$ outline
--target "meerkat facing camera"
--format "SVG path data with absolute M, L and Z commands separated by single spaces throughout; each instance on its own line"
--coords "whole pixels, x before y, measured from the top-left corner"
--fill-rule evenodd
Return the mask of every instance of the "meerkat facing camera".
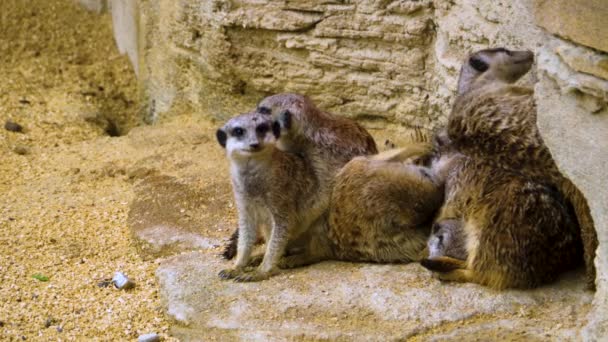
M 593 245 L 598 246 L 592 223 L 589 227 L 587 204 L 578 189 L 560 173 L 542 139 L 536 125 L 536 111 L 532 90 L 510 85 L 530 70 L 534 55 L 528 51 L 512 51 L 500 48 L 479 51 L 471 55 L 463 66 L 459 82 L 459 93 L 448 123 L 447 132 L 451 148 L 464 155 L 446 181 L 446 198 L 437 222 L 452 221 L 461 227 L 466 244 L 465 260 L 448 256 L 434 256 L 422 261 L 422 265 L 436 272 L 440 279 L 478 283 L 499 289 L 509 287 L 530 288 L 551 281 L 561 272 L 575 267 L 581 261 L 584 242 L 586 260 L 595 252 Z M 594 267 L 587 262 L 588 279 L 594 278 Z
M 281 93 L 264 98 L 258 105 L 256 111 L 260 114 L 272 116 L 281 125 L 281 134 L 277 144 L 281 150 L 303 156 L 311 167 L 318 180 L 318 201 L 314 208 L 310 208 L 312 216 L 321 217 L 327 210 L 336 174 L 346 163 L 356 156 L 376 154 L 378 152 L 374 139 L 362 126 L 353 120 L 322 111 L 307 97 L 299 94 L 289 93 Z M 231 237 L 222 254 L 227 259 L 231 259 L 234 255 L 239 237 L 236 231 Z
M 237 116 L 228 121 L 223 127 L 217 130 L 217 140 L 226 150 L 226 154 L 230 162 L 230 171 L 239 219 L 237 254 L 234 267 L 220 272 L 219 276 L 224 279 L 234 279 L 238 281 L 257 281 L 266 279 L 278 271 L 278 265 L 290 242 L 294 241 L 309 229 L 316 218 L 311 219 L 309 211 L 318 201 L 318 182 L 310 165 L 298 154 L 284 152 L 276 148 L 276 140 L 280 134 L 280 129 L 271 116 L 254 112 Z M 260 265 L 255 271 L 247 272 L 246 267 L 251 261 L 252 250 L 261 227 L 266 239 L 266 251 Z

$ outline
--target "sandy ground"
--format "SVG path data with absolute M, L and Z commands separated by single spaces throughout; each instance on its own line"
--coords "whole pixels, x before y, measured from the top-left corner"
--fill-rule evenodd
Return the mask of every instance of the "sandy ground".
M 160 308 L 154 276 L 155 262 L 143 262 L 131 245 L 126 219 L 133 192 L 128 182 L 108 175 L 106 164 L 119 157 L 121 139 L 108 136 L 125 133 L 137 124 L 136 81 L 127 58 L 118 54 L 113 42 L 109 15 L 101 16 L 85 12 L 72 1 L 39 1 L 1 0 L 0 8 L 0 170 L 0 340 L 40 340 L 97 338 L 107 340 L 123 340 L 151 332 L 164 333 L 169 328 Z M 96 285 L 100 280 L 111 277 L 116 270 L 126 272 L 138 285 L 129 292 Z M 4 130 L 5 120 L 17 122 L 25 128 L 23 134 Z M 35 273 L 48 277 L 48 281 L 33 279 Z

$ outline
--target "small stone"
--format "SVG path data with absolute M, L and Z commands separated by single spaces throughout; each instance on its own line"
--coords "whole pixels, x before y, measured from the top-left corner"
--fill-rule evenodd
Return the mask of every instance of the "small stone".
M 4 327 L 5 324 L 4 321 L 0 321 L 0 327 Z
M 19 124 L 9 120 L 8 119 L 5 123 L 5 129 L 12 132 L 22 133 L 23 131 L 23 127 Z
M 57 323 L 55 319 L 51 317 L 48 317 L 45 322 L 44 327 L 47 328 L 48 328 L 53 325 Z
M 60 333 L 63 332 L 63 328 L 61 326 L 57 326 L 56 330 L 58 330 L 56 331 Z
M 132 288 L 136 285 L 125 275 L 121 272 L 115 272 L 114 277 L 113 276 L 112 281 L 117 289 L 127 290 Z
M 161 340 L 159 335 L 155 333 L 150 333 L 148 334 L 140 335 L 137 341 L 140 342 L 158 342 Z
M 16 145 L 13 149 L 15 153 L 19 154 L 20 155 L 25 155 L 29 153 L 29 147 L 28 147 L 24 145 Z

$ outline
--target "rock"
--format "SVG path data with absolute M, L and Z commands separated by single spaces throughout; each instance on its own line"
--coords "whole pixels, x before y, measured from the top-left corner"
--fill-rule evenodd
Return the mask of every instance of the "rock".
M 552 33 L 578 43 L 603 51 L 608 52 L 608 30 L 606 30 L 606 15 L 608 12 L 608 2 L 604 0 L 533 0 L 535 18 L 538 25 L 543 27 Z
M 606 110 L 595 115 L 591 115 L 579 106 L 576 96 L 570 94 L 562 95 L 558 86 L 550 77 L 542 76 L 535 89 L 535 96 L 538 108 L 538 124 L 544 140 L 562 172 L 569 177 L 584 194 L 589 204 L 597 232 L 599 243 L 595 262 L 597 271 L 596 285 L 597 289 L 594 301 L 594 308 L 589 315 L 590 324 L 583 331 L 584 341 L 604 340 L 608 334 L 608 192 L 597 190 L 605 187 L 606 171 L 608 164 L 608 114 Z
M 144 2 L 140 7 L 142 12 L 151 14 L 150 31 L 145 34 L 146 69 L 151 71 L 145 76 L 155 87 L 146 87 L 150 100 L 150 117 L 155 117 L 188 98 L 203 105 L 195 104 L 191 108 L 209 108 L 212 115 L 223 120 L 236 113 L 250 110 L 266 94 L 286 91 L 301 92 L 309 95 L 325 109 L 353 117 L 372 115 L 391 121 L 406 107 L 427 126 L 432 125 L 426 114 L 425 98 L 427 78 L 422 71 L 428 57 L 427 48 L 432 42 L 433 22 L 431 1 L 391 1 L 388 7 L 381 1 L 364 1 L 359 4 L 311 1 L 295 2 L 245 1 L 233 6 L 226 2 L 212 2 L 202 5 L 193 0 L 178 2 L 163 0 L 156 7 Z M 165 21 L 170 28 L 165 35 L 158 25 Z M 417 94 L 413 88 L 424 89 Z
M 608 54 L 599 53 L 591 49 L 563 42 L 561 45 L 556 48 L 556 52 L 568 66 L 576 71 L 590 74 L 603 79 L 608 80 Z
M 8 119 L 5 123 L 5 129 L 8 131 L 20 133 L 24 132 L 23 131 L 23 127 L 19 124 L 9 120 Z
M 549 39 L 545 45 L 539 49 L 537 61 L 539 69 L 557 82 L 564 94 L 578 91 L 595 97 L 605 102 L 608 102 L 608 81 L 591 75 L 574 71 L 564 63 L 554 51 L 562 44 L 560 40 L 554 39 Z
M 29 155 L 30 149 L 28 146 L 19 144 L 14 147 L 13 150 L 16 154 L 23 155 L 27 155 L 28 153 Z
M 221 244 L 221 238 L 226 234 L 219 231 L 217 227 L 223 225 L 222 221 L 226 219 L 222 214 L 223 210 L 228 207 L 232 194 L 226 176 L 226 183 L 218 184 L 210 184 L 203 189 L 197 189 L 196 184 L 180 183 L 176 178 L 163 175 L 152 175 L 145 178 L 135 186 L 136 195 L 129 212 L 128 224 L 133 233 L 139 253 L 145 258 L 155 258 L 185 251 L 201 249 L 211 249 Z M 222 196 L 211 195 L 223 191 Z
M 530 338 L 542 338 L 549 329 L 556 338 L 572 338 L 570 334 L 583 324 L 593 295 L 584 290 L 584 275 L 580 272 L 567 274 L 557 283 L 534 290 L 496 292 L 474 284 L 444 284 L 430 277 L 430 273 L 417 264 L 400 265 L 358 264 L 326 262 L 303 268 L 283 272 L 269 280 L 257 283 L 238 283 L 220 280 L 217 273 L 231 264 L 210 253 L 190 252 L 167 259 L 160 264 L 157 274 L 167 314 L 176 322 L 171 331 L 177 338 L 185 340 L 203 340 L 226 339 L 263 341 L 268 340 L 400 340 L 412 337 L 437 336 L 466 338 L 476 336 L 482 339 L 508 339 L 524 334 Z M 563 321 L 563 307 L 571 305 L 573 314 L 567 321 Z M 522 317 L 522 310 L 528 313 Z M 562 327 L 556 328 L 558 322 Z
M 158 342 L 161 340 L 159 335 L 155 333 L 150 333 L 148 334 L 140 335 L 137 340 L 139 342 Z
M 135 283 L 134 283 L 125 275 L 121 272 L 116 272 L 113 277 L 112 281 L 117 289 L 126 290 L 131 289 L 135 287 Z

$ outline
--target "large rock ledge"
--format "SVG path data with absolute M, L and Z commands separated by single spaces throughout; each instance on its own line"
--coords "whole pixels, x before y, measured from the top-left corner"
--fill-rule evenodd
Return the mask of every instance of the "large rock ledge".
M 230 265 L 211 252 L 189 252 L 164 260 L 157 271 L 162 296 L 168 314 L 175 322 L 172 333 L 183 341 L 220 339 L 259 340 L 392 340 L 426 336 L 441 340 L 461 337 L 491 339 L 515 338 L 569 340 L 578 339 L 592 300 L 592 293 L 585 291 L 581 272 L 566 275 L 556 284 L 535 290 L 495 292 L 473 284 L 444 284 L 430 277 L 430 273 L 417 264 L 399 265 L 357 264 L 326 262 L 309 267 L 288 271 L 261 283 L 238 283 L 220 280 L 216 273 Z

